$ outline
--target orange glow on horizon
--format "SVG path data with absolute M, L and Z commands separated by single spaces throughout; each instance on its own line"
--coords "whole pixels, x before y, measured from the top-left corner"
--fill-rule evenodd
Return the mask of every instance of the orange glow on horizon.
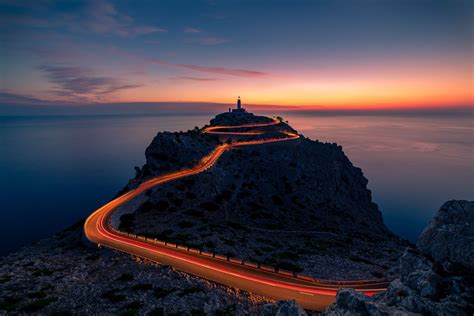
M 137 102 L 196 102 L 219 103 L 233 103 L 234 98 L 238 95 L 242 95 L 244 104 L 281 106 L 291 108 L 296 107 L 334 109 L 400 109 L 463 106 L 474 105 L 473 88 L 474 84 L 472 74 L 468 71 L 461 72 L 448 69 L 427 70 L 420 69 L 405 73 L 381 71 L 381 74 L 367 73 L 363 74 L 343 73 L 340 78 L 334 74 L 328 74 L 319 79 L 306 74 L 298 76 L 284 75 L 263 80 L 251 78 L 235 78 L 211 82 L 192 82 L 178 83 L 160 82 L 156 84 L 167 88 L 159 89 L 152 87 L 144 87 L 139 90 L 127 91 L 120 96 L 120 101 Z
M 349 63 L 342 65 L 312 65 L 310 61 L 301 61 L 289 64 L 276 63 L 274 68 L 262 66 L 258 69 L 269 75 L 243 77 L 218 74 L 198 74 L 201 80 L 172 79 L 157 72 L 150 72 L 146 77 L 146 84 L 136 88 L 123 90 L 91 101 L 99 103 L 134 102 L 195 102 L 232 104 L 238 95 L 242 96 L 244 105 L 266 106 L 271 105 L 291 109 L 314 109 L 337 110 L 412 109 L 470 106 L 474 104 L 474 80 L 470 67 L 472 60 L 465 56 L 403 56 L 389 60 L 372 60 L 367 62 Z M 48 100 L 52 96 L 37 90 L 38 97 Z M 144 79 L 141 75 L 133 79 L 133 74 L 129 79 L 138 82 Z M 68 101 L 58 99 L 54 101 Z M 47 90 L 44 86 L 41 91 Z

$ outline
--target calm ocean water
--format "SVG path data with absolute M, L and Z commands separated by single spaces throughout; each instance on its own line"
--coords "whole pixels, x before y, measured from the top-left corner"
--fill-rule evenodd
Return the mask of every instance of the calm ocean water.
M 157 132 L 185 130 L 208 123 L 210 115 L 182 115 L 116 116 L 0 117 L 0 254 L 4 254 L 32 241 L 48 236 L 84 217 L 115 195 L 134 174 L 133 167 L 144 164 L 144 151 Z M 322 141 L 339 143 L 354 164 L 362 169 L 369 181 L 369 186 L 389 228 L 406 239 L 415 240 L 423 228 L 443 202 L 449 199 L 474 199 L 474 133 L 472 117 L 453 117 L 449 118 L 400 116 L 335 116 L 291 113 L 284 116 L 294 128 L 308 137 Z

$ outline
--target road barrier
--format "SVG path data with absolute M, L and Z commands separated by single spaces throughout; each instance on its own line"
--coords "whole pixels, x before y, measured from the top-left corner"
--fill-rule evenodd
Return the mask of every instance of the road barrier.
M 112 227 L 111 218 L 109 217 L 106 222 L 109 229 L 117 234 L 145 242 L 155 244 L 164 247 L 172 248 L 176 250 L 188 252 L 198 256 L 209 257 L 260 270 L 278 274 L 290 278 L 295 278 L 309 282 L 332 285 L 358 285 L 379 283 L 380 284 L 389 282 L 387 279 L 366 280 L 344 281 L 327 280 L 319 279 L 274 267 L 262 265 L 258 263 L 249 262 L 227 256 L 223 256 L 218 254 L 202 251 L 202 249 L 193 249 L 188 246 L 184 246 L 160 240 L 156 238 L 149 238 L 135 234 L 121 231 Z M 218 147 L 207 156 L 201 159 L 201 165 L 211 162 L 200 171 L 206 170 L 213 166 L 216 161 L 212 161 L 213 157 L 220 154 L 227 149 L 232 147 L 259 144 L 265 143 L 258 140 L 250 140 L 228 145 L 224 144 Z M 161 175 L 160 181 L 156 181 L 152 179 L 145 183 L 151 187 L 164 181 L 169 181 L 168 177 L 172 178 L 176 177 L 176 173 L 170 173 L 169 175 L 165 174 Z M 255 127 L 277 124 L 281 123 L 275 119 L 271 123 L 253 124 L 237 126 L 235 128 Z M 215 129 L 228 128 L 224 126 L 207 127 L 203 132 L 221 134 Z M 282 132 L 290 137 L 280 139 L 279 141 L 289 140 L 294 139 L 300 136 L 289 132 Z M 186 168 L 177 173 L 187 173 L 190 175 L 199 172 L 194 172 L 190 173 Z M 241 134 L 247 134 L 245 132 Z M 258 135 L 255 132 L 253 134 Z M 250 135 L 253 133 L 247 133 Z
M 112 227 L 109 222 L 109 229 L 120 235 L 134 238 L 145 242 L 157 244 L 163 246 L 188 252 L 193 254 L 217 259 L 237 264 L 246 266 L 265 271 L 282 275 L 291 278 L 295 278 L 313 283 L 317 283 L 331 285 L 343 285 L 347 286 L 348 284 L 359 285 L 379 283 L 388 283 L 389 279 L 356 280 L 351 281 L 343 280 L 339 281 L 335 280 L 329 280 L 321 279 L 297 273 L 293 271 L 285 270 L 239 259 L 221 255 L 214 253 L 206 252 L 201 249 L 195 249 L 188 246 L 184 246 L 160 240 L 156 238 L 149 238 L 136 234 L 121 231 Z

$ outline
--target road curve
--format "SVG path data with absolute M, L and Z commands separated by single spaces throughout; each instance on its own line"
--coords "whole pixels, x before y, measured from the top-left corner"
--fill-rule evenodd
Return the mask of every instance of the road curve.
M 198 165 L 191 169 L 182 170 L 159 176 L 143 182 L 136 188 L 116 198 L 98 209 L 87 218 L 84 227 L 84 231 L 87 238 L 94 243 L 173 267 L 188 273 L 219 283 L 244 290 L 278 300 L 294 299 L 302 306 L 307 309 L 322 311 L 335 300 L 336 293 L 339 288 L 353 288 L 368 295 L 373 295 L 386 289 L 388 283 L 384 280 L 370 280 L 342 281 L 320 280 L 292 273 L 237 260 L 181 246 L 122 232 L 112 227 L 110 223 L 111 214 L 120 206 L 136 197 L 151 188 L 164 183 L 199 173 L 211 167 L 226 150 L 239 146 L 246 146 L 285 141 L 290 141 L 300 137 L 296 134 L 285 132 L 286 136 L 281 138 L 277 138 L 242 141 L 218 146 L 207 156 L 201 159 Z M 273 119 L 271 123 L 250 124 L 235 126 L 214 126 L 204 129 L 205 133 L 237 135 L 260 135 L 264 132 L 225 132 L 226 129 L 253 128 L 279 124 L 279 120 Z

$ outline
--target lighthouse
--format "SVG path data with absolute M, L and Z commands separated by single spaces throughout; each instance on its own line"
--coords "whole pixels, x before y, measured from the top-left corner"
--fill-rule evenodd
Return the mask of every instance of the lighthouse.
M 240 96 L 238 96 L 237 103 L 237 111 L 241 111 L 241 101 Z
M 242 109 L 241 103 L 241 99 L 239 95 L 237 101 L 236 105 L 236 109 L 232 109 L 232 112 L 235 113 L 239 113 L 246 112 L 246 111 L 243 107 Z

